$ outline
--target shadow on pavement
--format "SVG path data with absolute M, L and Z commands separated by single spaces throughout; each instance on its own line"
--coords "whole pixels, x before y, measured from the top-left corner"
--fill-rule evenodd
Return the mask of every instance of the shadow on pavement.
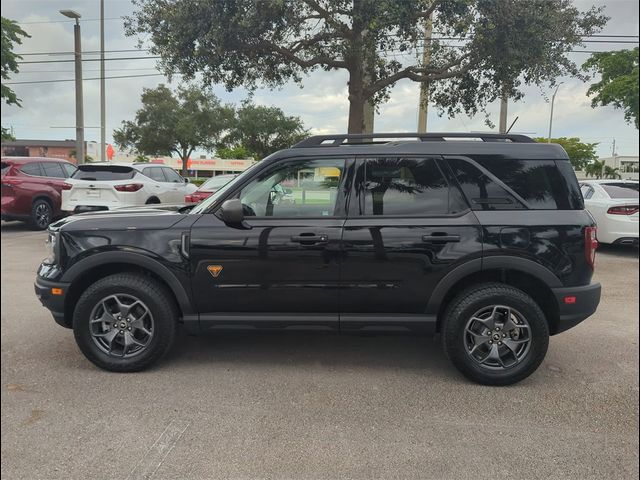
M 31 228 L 29 226 L 26 222 L 14 221 L 3 221 L 0 223 L 2 232 L 35 232 L 39 231 Z
M 600 244 L 597 251 L 597 254 L 601 254 L 613 256 L 623 258 L 639 258 L 639 251 L 638 247 L 632 246 L 614 245 Z

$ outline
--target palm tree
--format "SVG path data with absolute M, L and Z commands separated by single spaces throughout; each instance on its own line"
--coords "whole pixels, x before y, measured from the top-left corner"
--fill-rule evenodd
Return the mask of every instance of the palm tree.
M 594 161 L 590 163 L 585 167 L 585 173 L 588 178 L 592 176 L 598 179 L 602 178 L 604 167 L 605 169 L 604 161 Z
M 617 179 L 621 179 L 621 175 L 619 173 L 619 168 L 614 168 L 609 166 L 605 166 L 604 169 L 604 178 Z

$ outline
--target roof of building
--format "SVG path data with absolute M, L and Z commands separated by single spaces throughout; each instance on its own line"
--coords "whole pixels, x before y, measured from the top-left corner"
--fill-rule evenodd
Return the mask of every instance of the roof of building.
M 61 147 L 76 148 L 76 140 L 36 140 L 18 139 L 13 141 L 4 141 L 0 144 L 4 147 Z
M 50 157 L 35 157 L 13 156 L 2 156 L 1 158 L 3 162 L 10 162 L 16 164 L 20 164 L 33 162 L 38 161 L 57 162 L 72 163 L 62 158 Z

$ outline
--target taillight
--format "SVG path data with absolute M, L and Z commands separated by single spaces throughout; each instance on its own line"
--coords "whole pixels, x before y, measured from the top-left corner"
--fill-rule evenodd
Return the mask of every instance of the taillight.
M 186 195 L 185 198 L 185 203 L 190 203 L 194 202 L 194 201 L 191 195 Z
M 584 235 L 585 235 L 585 255 L 588 265 L 593 269 L 595 265 L 595 259 L 596 251 L 598 247 L 597 234 L 597 227 L 586 227 Z
M 633 215 L 639 211 L 639 205 L 634 205 L 632 206 L 618 206 L 612 207 L 607 210 L 607 213 L 613 215 Z
M 117 185 L 114 186 L 115 190 L 119 191 L 120 192 L 135 192 L 143 188 L 143 184 L 137 183 L 133 183 L 129 184 Z
M 61 189 L 63 190 L 67 190 L 67 191 L 72 189 L 72 184 L 71 184 L 64 182 L 62 185 Z

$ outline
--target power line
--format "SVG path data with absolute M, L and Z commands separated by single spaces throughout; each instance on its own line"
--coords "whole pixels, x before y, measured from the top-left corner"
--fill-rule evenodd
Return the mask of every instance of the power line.
M 50 20 L 48 21 L 43 21 L 21 22 L 15 22 L 21 25 L 47 24 L 64 23 L 74 23 L 76 20 Z M 79 22 L 87 22 L 100 21 L 100 18 L 81 18 Z M 122 17 L 110 17 L 104 19 L 105 21 L 110 20 L 122 20 Z
M 24 81 L 15 82 L 11 82 L 3 83 L 3 85 L 33 84 L 55 83 L 66 82 L 74 82 L 76 79 L 55 79 L 53 80 Z M 154 74 L 125 75 L 119 76 L 105 77 L 105 79 L 111 79 L 134 78 L 156 76 L 165 76 L 161 73 L 156 73 Z M 100 80 L 100 77 L 93 77 L 89 78 L 84 78 L 83 81 L 90 80 Z M 174 74 L 177 75 L 182 75 L 180 74 Z
M 16 53 L 16 55 L 25 56 L 42 56 L 65 55 L 73 55 L 76 53 L 72 51 L 68 51 L 66 52 L 48 52 L 20 53 Z M 146 52 L 150 49 L 120 49 L 118 50 L 105 50 L 105 53 L 112 53 L 135 52 Z M 83 51 L 81 55 L 88 55 L 98 54 L 102 53 L 98 50 L 92 50 L 90 51 Z
M 59 63 L 65 63 L 74 62 L 74 59 L 68 59 L 66 60 L 44 60 L 28 61 L 24 61 L 16 62 L 19 64 L 36 64 Z M 139 57 L 122 57 L 106 58 L 105 61 L 133 60 L 143 60 L 158 59 L 162 57 L 158 56 L 151 56 L 143 57 L 137 56 Z M 100 58 L 94 59 L 82 59 L 83 62 L 87 62 L 100 61 Z

